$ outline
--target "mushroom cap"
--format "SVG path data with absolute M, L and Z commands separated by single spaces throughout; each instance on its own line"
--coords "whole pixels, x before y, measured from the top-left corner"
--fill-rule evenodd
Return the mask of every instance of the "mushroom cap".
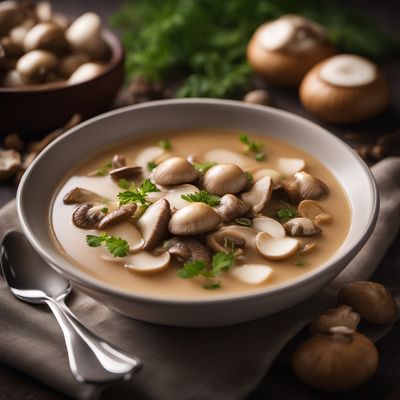
M 280 237 L 285 237 L 286 235 L 284 227 L 277 221 L 276 220 L 269 217 L 258 217 L 253 219 L 252 221 L 253 223 L 252 227 L 258 231 L 268 233 L 270 236 L 279 238 Z
M 301 217 L 299 218 L 293 218 L 288 221 L 283 225 L 288 235 L 293 236 L 310 236 L 315 235 L 322 232 L 322 231 L 312 220 L 308 218 Z
M 30 51 L 36 49 L 42 49 L 55 50 L 64 48 L 66 46 L 66 42 L 63 29 L 58 25 L 52 22 L 43 22 L 35 25 L 29 30 L 25 36 L 23 44 L 26 51 Z
M 295 351 L 292 358 L 292 367 L 297 377 L 308 385 L 319 390 L 336 392 L 348 390 L 355 388 L 368 380 L 377 369 L 379 356 L 375 345 L 365 336 L 356 332 L 348 335 L 340 334 L 321 334 L 315 335 L 301 344 Z
M 177 210 L 187 206 L 188 202 L 186 200 L 182 199 L 182 195 L 192 194 L 197 192 L 200 190 L 196 186 L 189 184 L 180 185 L 168 188 L 165 193 L 163 192 L 165 196 L 164 198 L 170 203 L 171 210 Z
M 346 284 L 338 293 L 338 300 L 342 303 L 348 304 L 356 310 L 363 318 L 372 323 L 377 324 L 386 324 L 391 323 L 396 319 L 398 311 L 398 307 L 394 298 L 393 297 L 384 286 L 378 283 L 369 281 L 359 281 Z
M 102 230 L 110 226 L 115 225 L 130 218 L 135 212 L 137 208 L 137 204 L 131 203 L 129 204 L 123 205 L 119 208 L 105 215 L 101 220 L 98 225 L 98 229 Z
M 106 199 L 105 198 L 92 191 L 79 187 L 75 187 L 67 193 L 65 195 L 63 199 L 64 204 L 71 204 L 88 203 L 86 202 L 95 203 L 99 203 Z
M 272 180 L 270 176 L 265 176 L 265 177 L 254 183 L 251 189 L 247 192 L 241 194 L 240 197 L 242 201 L 253 209 L 254 213 L 259 213 L 263 211 L 266 207 L 271 196 L 272 188 Z
M 112 159 L 112 167 L 115 169 L 120 168 L 126 166 L 126 159 L 124 155 L 120 154 L 115 154 Z
M 123 238 L 128 242 L 129 248 L 129 253 L 133 254 L 143 250 L 144 245 L 144 241 L 140 232 L 133 224 L 128 221 L 124 221 L 118 224 L 110 226 L 105 229 L 107 233 L 113 236 Z M 116 261 L 116 258 L 108 252 L 104 259 Z
M 173 157 L 167 159 L 159 164 L 153 171 L 153 178 L 156 183 L 163 186 L 169 186 L 178 185 L 195 181 L 198 177 L 198 173 L 194 167 L 186 160 L 180 157 Z
M 303 171 L 306 165 L 304 159 L 298 158 L 288 158 L 280 157 L 277 161 L 277 167 L 278 169 L 283 175 L 288 176 L 293 175 L 298 172 Z
M 265 168 L 257 168 L 257 169 L 253 171 L 248 171 L 252 174 L 254 182 L 256 182 L 267 176 L 270 176 L 272 180 L 272 186 L 273 184 L 272 191 L 281 187 L 282 175 L 277 171 L 273 169 Z
M 132 179 L 138 177 L 142 172 L 142 168 L 138 166 L 122 166 L 109 171 L 109 175 L 115 180 L 124 179 L 122 178 L 127 179 L 127 178 Z
M 160 199 L 149 207 L 140 218 L 137 223 L 137 226 L 141 232 L 145 243 L 145 249 L 149 250 L 153 249 L 163 241 L 166 235 L 168 229 L 168 225 L 171 215 L 170 206 L 168 201 L 164 199 Z
M 291 238 L 286 237 L 282 238 L 274 237 L 265 232 L 259 232 L 256 237 L 256 245 L 259 252 L 263 256 L 268 259 L 275 260 L 279 260 L 288 258 L 296 252 L 298 248 L 299 244 L 298 240 Z
M 99 205 L 94 203 L 87 202 L 81 204 L 77 206 L 73 212 L 72 216 L 72 220 L 75 226 L 82 229 L 90 229 L 97 228 L 98 224 L 105 215 L 102 211 L 103 205 Z
M 192 238 L 186 237 L 175 237 L 169 240 L 168 240 L 165 247 L 171 255 L 177 257 L 179 261 L 183 262 L 190 261 L 199 260 L 203 261 L 208 265 L 211 261 L 211 257 L 209 249 L 198 241 Z
M 251 158 L 239 153 L 224 149 L 218 148 L 213 148 L 204 153 L 203 156 L 204 161 L 209 162 L 219 163 L 226 164 L 234 164 L 238 166 L 243 169 L 251 167 L 256 165 L 258 163 Z
M 43 81 L 45 78 L 47 73 L 55 69 L 57 65 L 57 60 L 56 56 L 48 51 L 42 50 L 33 50 L 20 57 L 16 65 L 16 70 L 21 76 L 25 82 L 30 82 L 34 83 Z
M 293 202 L 299 202 L 307 199 L 316 200 L 321 198 L 327 194 L 329 190 L 326 184 L 319 179 L 308 173 L 304 171 L 302 171 L 295 174 L 289 178 L 283 181 L 283 188 L 285 192 Z
M 227 223 L 232 221 L 239 217 L 246 215 L 250 212 L 250 207 L 237 197 L 231 194 L 226 194 L 220 199 L 220 203 L 218 206 L 214 207 L 215 211 L 219 214 L 223 222 Z
M 130 255 L 123 259 L 125 267 L 131 271 L 141 274 L 151 274 L 161 272 L 167 268 L 168 268 L 170 261 L 170 255 L 167 251 L 161 254 L 154 255 L 146 251 L 141 251 L 137 253 Z
M 80 65 L 71 75 L 68 80 L 68 84 L 75 84 L 83 82 L 94 78 L 99 75 L 104 71 L 105 65 L 100 63 L 94 62 L 87 62 Z
M 241 266 L 235 266 L 229 270 L 229 274 L 235 278 L 245 283 L 253 285 L 257 285 L 262 283 L 269 279 L 273 271 L 271 267 L 261 264 L 245 264 Z
M 209 169 L 204 176 L 203 185 L 204 187 L 209 193 L 217 195 L 234 194 L 243 190 L 249 182 L 243 170 L 235 164 L 218 164 Z
M 168 227 L 170 232 L 175 235 L 195 235 L 211 231 L 217 227 L 221 221 L 220 217 L 212 207 L 204 203 L 199 203 L 192 203 L 182 208 L 172 215 Z
M 311 334 L 320 333 L 331 334 L 331 328 L 340 326 L 344 326 L 356 332 L 360 319 L 360 315 L 352 309 L 354 308 L 347 305 L 341 305 L 337 307 L 329 309 L 322 314 L 313 319 L 310 324 L 310 330 Z
M 241 250 L 245 247 L 250 236 L 250 241 L 255 237 L 256 231 L 252 237 L 250 232 L 244 232 L 248 235 L 243 234 L 242 227 L 233 225 L 231 226 L 226 226 L 213 233 L 209 234 L 206 239 L 207 245 L 215 252 L 221 252 L 228 253 L 232 252 L 232 244 L 234 247 L 236 256 L 240 255 L 244 252 Z

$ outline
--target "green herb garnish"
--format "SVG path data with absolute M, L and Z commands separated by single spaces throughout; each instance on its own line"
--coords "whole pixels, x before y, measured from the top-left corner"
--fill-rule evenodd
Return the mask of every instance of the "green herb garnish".
M 239 140 L 243 143 L 245 144 L 245 153 L 255 153 L 255 156 L 254 156 L 257 161 L 261 161 L 265 160 L 265 153 L 261 151 L 263 147 L 263 143 L 254 141 L 250 139 L 248 135 L 244 133 L 243 133 L 239 135 Z
M 235 219 L 235 223 L 238 225 L 250 227 L 252 226 L 252 220 L 248 218 L 240 217 L 242 218 L 237 218 Z
M 153 171 L 153 168 L 154 170 L 157 166 L 157 164 L 152 161 L 151 161 L 147 163 L 147 167 L 149 171 Z
M 298 212 L 294 209 L 290 207 L 286 207 L 288 208 L 282 208 L 275 212 L 274 217 L 283 223 L 293 218 L 298 217 Z
M 249 182 L 252 183 L 254 179 L 252 174 L 249 172 L 245 172 L 245 174 Z
M 298 260 L 295 262 L 295 265 L 301 267 L 305 266 L 305 264 L 304 260 L 300 260 L 302 259 Z
M 119 178 L 118 185 L 119 187 L 126 190 L 131 186 L 131 183 L 127 180 L 124 178 L 120 179 Z
M 266 157 L 265 153 L 261 152 L 259 154 L 258 152 L 255 156 L 255 160 L 260 162 L 265 160 L 266 158 Z
M 220 204 L 220 197 L 215 195 L 210 194 L 210 193 L 205 190 L 201 190 L 201 191 L 190 194 L 185 195 L 181 195 L 181 198 L 186 201 L 191 203 L 196 202 L 201 202 L 207 204 L 211 206 L 216 206 Z
M 191 279 L 196 277 L 202 274 L 203 271 L 205 270 L 206 266 L 205 262 L 201 260 L 194 260 L 192 261 L 186 262 L 183 266 L 178 272 L 177 274 L 180 278 L 185 279 Z
M 106 163 L 103 166 L 95 170 L 94 174 L 98 176 L 104 176 L 108 174 L 108 173 L 112 168 L 112 163 L 111 161 Z
M 146 179 L 138 189 L 133 183 L 126 191 L 118 193 L 117 197 L 118 197 L 120 205 L 131 203 L 139 203 L 143 205 L 147 205 L 148 203 L 146 197 L 148 193 L 153 192 L 159 192 L 159 190 L 154 183 L 149 180 L 151 179 Z
M 165 140 L 162 140 L 158 143 L 160 147 L 164 149 L 165 150 L 169 150 L 173 147 L 172 146 L 169 140 L 167 139 L 163 139 Z
M 95 235 L 87 235 L 86 240 L 87 244 L 91 247 L 98 247 L 103 244 L 104 244 L 111 254 L 115 257 L 124 257 L 128 254 L 129 250 L 129 245 L 127 241 L 119 237 L 111 236 L 107 233 L 103 233 L 97 236 Z
M 110 210 L 106 207 L 103 207 L 101 210 L 102 213 L 107 214 L 109 211 Z
M 202 288 L 209 290 L 217 289 L 221 287 L 220 281 L 215 282 L 213 281 L 209 281 L 211 282 L 206 282 L 206 283 L 202 285 Z
M 218 164 L 214 162 L 197 163 L 195 162 L 191 165 L 202 175 L 204 175 L 207 171 L 209 169 Z

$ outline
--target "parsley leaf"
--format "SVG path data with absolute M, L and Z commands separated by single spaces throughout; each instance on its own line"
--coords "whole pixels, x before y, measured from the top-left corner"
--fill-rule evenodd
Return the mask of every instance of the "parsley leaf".
M 252 174 L 249 172 L 245 172 L 245 174 L 249 182 L 252 183 L 254 179 Z
M 106 247 L 114 257 L 124 257 L 128 254 L 129 250 L 129 245 L 127 241 L 119 237 L 111 236 L 106 233 L 104 233 L 98 236 L 94 235 L 87 235 L 86 240 L 87 244 L 91 247 L 98 247 L 104 243 Z
M 110 210 L 106 207 L 103 207 L 100 211 L 105 214 L 107 214 L 109 211 Z
M 204 175 L 207 171 L 207 170 L 216 165 L 218 164 L 214 162 L 209 162 L 199 163 L 195 162 L 191 165 L 202 175 Z
M 232 251 L 232 253 L 217 252 L 213 255 L 212 262 L 212 267 L 211 272 L 212 276 L 217 276 L 219 273 L 227 271 L 231 266 L 235 260 L 235 256 Z
M 139 203 L 143 205 L 149 204 L 146 199 L 146 195 L 151 192 L 158 192 L 159 190 L 154 183 L 149 180 L 151 179 L 146 179 L 138 189 L 133 183 L 126 191 L 118 193 L 117 197 L 118 197 L 120 205 L 131 203 Z
M 177 274 L 180 278 L 185 279 L 191 279 L 197 277 L 200 273 L 204 271 L 206 266 L 204 261 L 200 260 L 195 260 L 187 262 L 186 262 L 183 266 L 178 272 Z
M 238 225 L 250 227 L 252 226 L 252 220 L 248 218 L 242 217 L 235 219 L 235 223 Z
M 243 143 L 245 144 L 245 152 L 248 153 L 255 153 L 255 160 L 257 161 L 261 161 L 265 160 L 266 156 L 264 152 L 262 151 L 263 145 L 263 143 L 254 141 L 250 139 L 248 135 L 244 133 L 243 133 L 239 135 L 239 140 Z
M 288 208 L 282 208 L 275 212 L 274 217 L 283 223 L 288 221 L 289 220 L 298 216 L 299 215 L 297 211 L 294 209 L 290 207 L 286 207 Z
M 216 206 L 220 204 L 220 197 L 215 195 L 211 195 L 210 193 L 205 190 L 201 190 L 201 191 L 194 193 L 185 195 L 181 195 L 181 198 L 186 201 L 191 203 L 194 202 L 201 202 L 207 204 L 211 206 Z
M 215 282 L 213 281 L 209 281 L 211 282 L 207 282 L 202 285 L 203 288 L 208 290 L 217 289 L 221 287 L 220 281 Z
M 164 149 L 165 150 L 169 150 L 173 147 L 172 146 L 169 140 L 167 139 L 163 139 L 165 140 L 162 140 L 158 143 L 160 147 Z
M 297 260 L 294 264 L 297 266 L 301 267 L 305 266 L 305 264 L 304 260 L 300 259 L 301 260 Z
M 153 168 L 154 170 L 157 166 L 157 164 L 155 162 L 151 161 L 147 163 L 147 167 L 149 171 L 153 171 Z
M 112 163 L 113 162 L 109 161 L 99 168 L 94 171 L 94 173 L 89 174 L 91 175 L 104 176 L 108 174 L 108 173 L 112 168 Z

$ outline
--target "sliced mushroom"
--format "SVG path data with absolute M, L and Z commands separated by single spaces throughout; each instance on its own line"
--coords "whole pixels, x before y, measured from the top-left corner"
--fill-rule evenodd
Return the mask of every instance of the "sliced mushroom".
M 208 235 L 206 240 L 208 245 L 213 251 L 218 252 L 231 253 L 232 249 L 237 257 L 243 253 L 242 249 L 246 246 L 246 241 L 245 237 L 241 234 L 240 229 L 235 229 L 235 225 L 234 227 L 221 229 L 213 233 Z
M 138 166 L 123 166 L 118 168 L 117 168 L 110 171 L 109 174 L 114 180 L 125 179 L 133 179 L 141 175 L 142 171 L 142 168 Z
M 161 243 L 165 238 L 168 228 L 168 224 L 171 217 L 170 205 L 166 199 L 160 199 L 149 207 L 140 218 L 137 223 L 137 226 L 141 232 L 145 243 L 145 249 L 149 250 L 153 249 Z
M 314 200 L 302 200 L 298 206 L 298 211 L 301 216 L 308 218 L 313 219 L 315 223 L 320 224 L 325 224 L 331 222 L 332 218 L 330 214 L 326 213 L 322 207 Z
M 164 247 L 169 253 L 177 258 L 180 262 L 184 262 L 198 260 L 204 261 L 208 265 L 211 261 L 211 257 L 209 249 L 198 241 L 192 238 L 182 237 L 175 237 L 169 240 L 168 240 Z
M 203 183 L 204 188 L 209 192 L 216 195 L 234 194 L 243 190 L 249 182 L 245 174 L 241 168 L 234 164 L 219 164 L 212 167 L 205 173 Z
M 180 157 L 172 157 L 160 163 L 153 171 L 153 178 L 156 183 L 163 186 L 170 186 L 183 184 L 188 183 L 195 181 L 198 177 L 198 173 L 194 167 L 186 160 Z
M 144 171 L 148 171 L 148 163 L 150 162 L 154 162 L 155 159 L 159 157 L 165 153 L 164 149 L 158 146 L 154 146 L 150 147 L 147 147 L 138 154 L 135 160 L 135 164 L 142 167 Z
M 319 179 L 306 172 L 302 171 L 295 174 L 291 177 L 283 181 L 283 188 L 285 192 L 293 202 L 299 202 L 307 199 L 316 200 L 326 195 L 329 191 L 327 185 Z
M 261 232 L 257 234 L 256 241 L 256 245 L 258 250 L 261 255 L 268 259 L 275 260 L 280 260 L 285 259 L 289 257 L 295 253 L 298 249 L 299 243 L 297 239 L 285 237 L 283 238 L 275 238 L 271 236 L 265 232 Z
M 115 169 L 120 168 L 126 166 L 126 160 L 125 156 L 124 156 L 120 154 L 115 154 L 112 159 L 112 168 Z
M 0 150 L 0 181 L 5 180 L 13 176 L 20 170 L 21 166 L 21 156 L 17 151 L 13 150 Z
M 213 149 L 208 151 L 203 155 L 203 159 L 207 162 L 213 162 L 225 164 L 234 164 L 238 166 L 243 169 L 247 169 L 254 165 L 256 167 L 256 163 L 250 158 L 235 152 L 229 150 L 216 148 L 218 149 Z
M 186 200 L 182 199 L 182 195 L 192 194 L 197 192 L 200 190 L 196 186 L 189 184 L 183 184 L 167 189 L 164 195 L 166 200 L 170 203 L 171 210 L 178 210 L 188 205 L 188 203 Z M 160 193 L 159 191 L 154 193 Z M 149 195 L 153 195 L 150 192 Z
M 154 255 L 146 251 L 142 251 L 124 258 L 124 266 L 131 271 L 136 272 L 142 274 L 149 274 L 156 273 L 160 272 L 164 270 L 169 266 L 170 260 L 170 254 L 167 252 L 161 253 L 163 254 Z
M 296 173 L 302 171 L 305 167 L 305 163 L 304 159 L 298 158 L 278 158 L 277 165 L 278 169 L 283 175 L 288 176 L 294 175 Z
M 192 203 L 175 212 L 172 216 L 169 222 L 169 231 L 175 235 L 195 235 L 208 232 L 216 228 L 222 220 L 213 208 L 206 204 L 195 202 L 197 203 Z
M 64 196 L 63 200 L 64 204 L 68 204 L 91 203 L 99 203 L 107 199 L 105 199 L 105 198 L 92 191 L 79 187 L 75 187 L 75 188 L 71 190 Z
M 273 169 L 266 168 L 262 168 L 254 171 L 248 171 L 252 174 L 254 182 L 256 182 L 267 176 L 270 176 L 272 180 L 272 190 L 275 190 L 281 187 L 281 183 L 282 179 L 281 173 Z
M 262 283 L 269 279 L 273 271 L 271 267 L 261 264 L 245 264 L 241 266 L 236 266 L 230 269 L 228 274 L 235 278 L 247 284 L 257 285 Z
M 97 228 L 98 224 L 101 220 L 106 214 L 102 210 L 104 206 L 100 204 L 100 205 L 89 202 L 80 204 L 76 207 L 73 213 L 72 218 L 74 225 L 82 229 L 90 229 Z
M 246 215 L 250 212 L 250 207 L 237 197 L 231 194 L 226 194 L 220 199 L 220 203 L 218 206 L 214 207 L 215 211 L 219 214 L 223 222 L 227 223 L 233 221 L 237 218 Z
M 316 242 L 302 243 L 300 242 L 299 246 L 299 250 L 298 252 L 302 254 L 309 254 L 316 250 L 317 244 Z
M 253 228 L 257 230 L 257 231 L 264 232 L 268 233 L 271 236 L 277 238 L 282 238 L 286 236 L 285 230 L 283 226 L 277 221 L 274 219 L 267 217 L 256 217 L 258 218 L 253 218 Z
M 267 176 L 254 183 L 250 191 L 241 194 L 240 199 L 241 197 L 242 201 L 253 209 L 254 213 L 259 213 L 263 211 L 266 207 L 270 198 L 272 190 L 272 181 L 270 176 Z
M 354 311 L 352 307 L 345 305 L 341 305 L 337 307 L 329 309 L 322 314 L 313 319 L 310 325 L 310 332 L 313 334 L 317 333 L 321 333 L 330 334 L 332 328 L 340 326 L 344 326 L 356 332 L 360 319 L 360 315 Z
M 310 236 L 318 234 L 322 232 L 322 231 L 311 219 L 302 217 L 300 218 L 293 218 L 288 221 L 283 225 L 288 235 L 293 236 Z
M 135 212 L 137 208 L 137 205 L 133 203 L 129 204 L 123 205 L 121 207 L 109 213 L 100 221 L 98 225 L 98 229 L 102 230 L 110 226 L 115 225 L 130 218 Z
M 133 254 L 138 252 L 142 250 L 145 243 L 140 232 L 133 224 L 128 221 L 124 221 L 116 225 L 110 226 L 105 229 L 107 233 L 113 236 L 122 238 L 128 242 L 129 248 L 129 253 Z M 111 258 L 115 259 L 114 257 Z

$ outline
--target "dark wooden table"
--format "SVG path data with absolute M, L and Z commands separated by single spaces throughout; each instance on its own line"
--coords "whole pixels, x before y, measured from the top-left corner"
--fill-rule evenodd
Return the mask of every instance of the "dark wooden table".
M 280 398 L 302 400 L 326 399 L 331 400 L 382 400 L 391 400 L 400 399 L 400 324 L 397 324 L 389 334 L 378 342 L 377 346 L 380 354 L 380 363 L 377 373 L 368 383 L 353 391 L 339 394 L 324 394 L 310 389 L 297 380 L 290 369 L 290 355 L 296 345 L 306 337 L 307 332 L 303 331 L 287 345 L 265 378 L 249 397 L 251 400 Z M 351 126 L 337 127 L 317 122 L 346 141 L 346 134 L 350 132 L 363 133 L 367 142 L 372 142 L 380 135 L 400 128 L 400 60 L 392 60 L 382 65 L 384 71 L 389 79 L 392 91 L 392 100 L 390 108 L 380 117 L 362 124 Z M 0 399 L 15 400 L 25 399 L 34 400 L 56 400 L 67 399 L 64 395 L 58 393 L 19 371 L 0 363 Z M 372 17 L 388 31 L 400 35 L 400 30 L 398 19 L 400 15 L 400 5 L 398 1 L 383 0 L 385 1 L 342 0 L 342 2 L 361 9 Z M 65 14 L 74 16 L 93 9 L 106 19 L 119 6 L 120 0 L 113 1 L 87 0 L 85 2 L 74 0 L 67 1 L 53 0 L 55 9 Z M 400 234 L 382 262 L 383 273 L 378 270 L 372 279 L 390 285 L 390 277 L 399 273 L 400 263 Z M 296 113 L 309 119 L 314 120 L 300 105 L 296 91 L 280 89 L 269 87 L 278 107 Z M 16 188 L 10 184 L 1 184 L 0 189 L 0 207 L 15 196 Z

